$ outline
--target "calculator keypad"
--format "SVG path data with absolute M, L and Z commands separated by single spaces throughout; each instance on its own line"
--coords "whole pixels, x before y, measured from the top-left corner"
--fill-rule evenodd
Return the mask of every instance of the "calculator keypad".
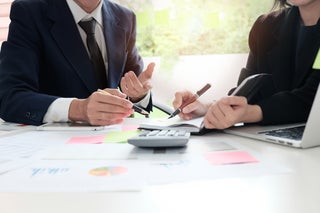
M 190 133 L 183 130 L 142 130 L 138 135 L 129 139 L 128 138 L 128 143 L 136 146 L 143 147 L 172 147 L 185 146 L 187 143 L 190 137 Z

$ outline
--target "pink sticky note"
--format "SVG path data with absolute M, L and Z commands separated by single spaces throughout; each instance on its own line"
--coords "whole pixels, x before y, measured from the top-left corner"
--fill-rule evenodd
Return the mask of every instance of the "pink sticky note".
M 73 137 L 69 139 L 66 143 L 69 144 L 101 144 L 103 141 L 105 137 L 104 135 L 99 135 L 101 136 L 94 136 L 78 137 Z
M 123 125 L 122 127 L 122 131 L 128 131 L 137 130 L 139 126 L 140 125 Z
M 233 152 L 213 152 L 207 153 L 203 156 L 209 161 L 210 164 L 215 165 L 233 164 L 250 163 L 254 163 L 259 161 L 256 159 L 248 153 L 243 151 L 235 151 Z

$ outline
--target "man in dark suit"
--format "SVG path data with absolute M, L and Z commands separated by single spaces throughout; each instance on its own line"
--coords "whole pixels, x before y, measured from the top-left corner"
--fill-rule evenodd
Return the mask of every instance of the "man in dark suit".
M 154 67 L 152 62 L 143 73 L 143 62 L 138 52 L 135 44 L 136 38 L 136 18 L 133 12 L 117 4 L 104 0 L 17 0 L 12 3 L 10 15 L 11 21 L 9 28 L 8 40 L 2 44 L 0 56 L 0 117 L 6 121 L 37 125 L 47 122 L 85 121 L 93 125 L 107 125 L 119 123 L 126 117 L 133 113 L 132 102 L 139 104 L 149 112 L 152 108 L 152 103 L 150 91 L 151 87 L 150 81 Z M 88 40 L 87 33 L 81 25 L 83 21 L 94 21 L 93 32 L 97 51 L 99 52 L 100 62 L 100 75 L 104 76 L 104 80 L 96 75 L 96 67 Z M 98 89 L 104 89 L 106 93 L 97 92 Z
M 250 51 L 246 67 L 240 74 L 239 79 L 239 84 L 247 77 L 259 73 L 268 73 L 272 74 L 273 84 L 265 85 L 255 95 L 252 102 L 248 103 L 246 98 L 235 96 L 225 97 L 213 104 L 205 104 L 197 101 L 184 108 L 180 116 L 187 119 L 197 116 L 205 116 L 204 123 L 206 128 L 215 129 L 224 129 L 241 122 L 247 123 L 276 124 L 303 122 L 307 120 L 312 105 L 320 80 L 320 67 L 315 66 L 318 57 L 320 57 L 320 0 L 308 0 L 304 1 L 294 0 L 290 0 L 291 5 L 285 0 L 275 0 L 275 4 L 281 4 L 281 9 L 259 17 L 252 28 L 249 37 L 249 41 Z M 177 108 L 181 105 L 183 100 L 185 100 L 193 94 L 189 92 L 177 92 L 173 105 Z

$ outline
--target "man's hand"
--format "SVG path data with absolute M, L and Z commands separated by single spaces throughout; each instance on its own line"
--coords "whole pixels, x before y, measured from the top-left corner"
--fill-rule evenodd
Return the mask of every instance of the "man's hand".
M 137 102 L 144 98 L 145 96 L 152 87 L 151 83 L 150 83 L 154 69 L 155 65 L 155 63 L 150 63 L 147 68 L 146 70 L 145 70 L 137 77 L 133 71 L 130 71 L 125 74 L 122 78 L 120 83 L 121 91 L 125 93 L 130 99 L 131 101 L 136 102 Z
M 72 101 L 69 110 L 69 119 L 73 121 L 84 121 L 89 123 L 92 125 L 107 125 L 118 124 L 124 121 L 122 120 L 127 117 L 133 113 L 132 104 L 129 100 L 125 99 L 127 95 L 122 93 L 116 89 L 105 89 L 104 92 L 95 92 L 86 99 L 76 99 Z

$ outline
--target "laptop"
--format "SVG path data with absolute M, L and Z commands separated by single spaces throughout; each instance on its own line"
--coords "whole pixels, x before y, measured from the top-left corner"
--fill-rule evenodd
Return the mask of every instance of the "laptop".
M 311 147 L 320 146 L 319 128 L 320 124 L 320 83 L 317 91 L 314 100 L 308 119 L 306 123 L 290 124 L 282 125 L 264 126 L 252 125 L 236 127 L 229 128 L 223 131 L 230 134 L 261 140 L 293 147 L 302 148 L 307 148 Z

